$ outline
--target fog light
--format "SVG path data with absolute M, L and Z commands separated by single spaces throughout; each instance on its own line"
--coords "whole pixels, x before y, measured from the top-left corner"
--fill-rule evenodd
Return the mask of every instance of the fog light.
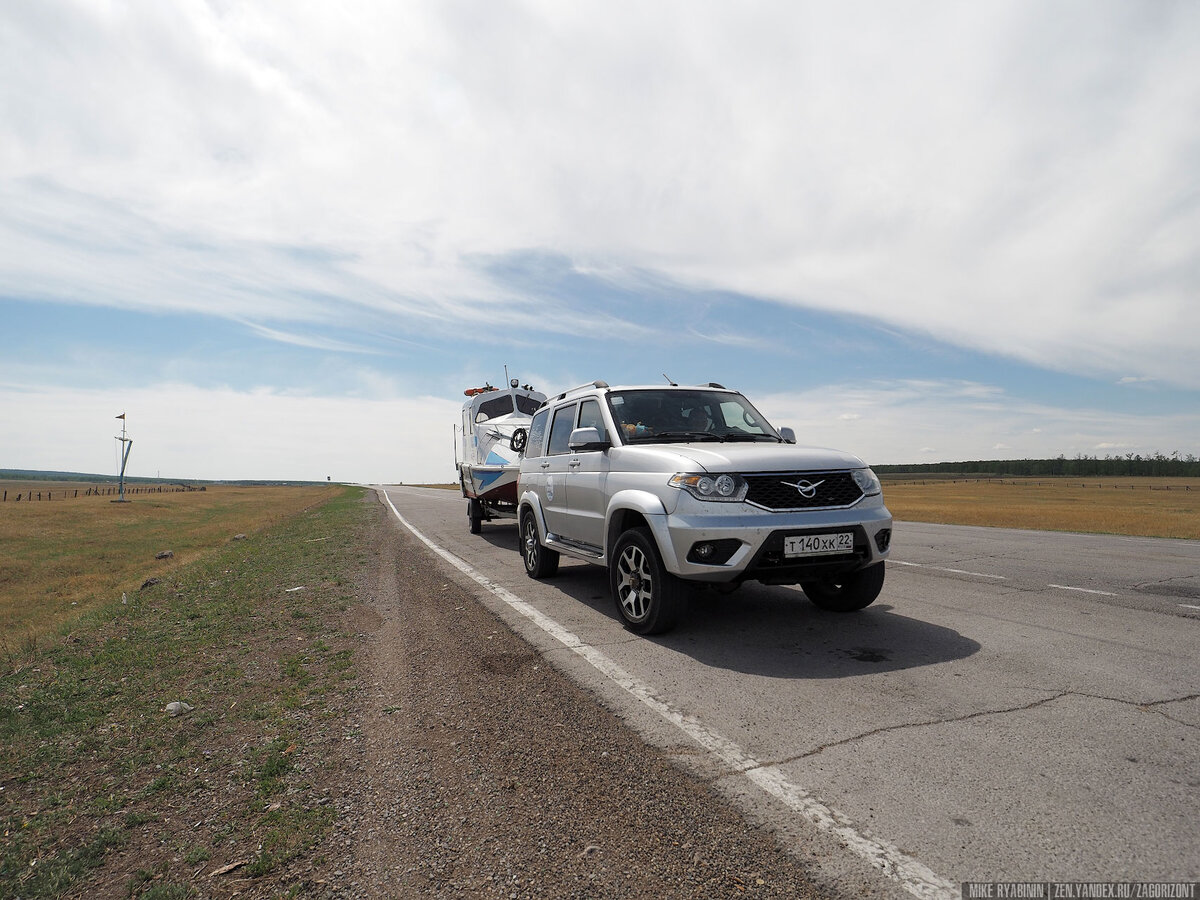
M 714 566 L 724 565 L 729 561 L 742 545 L 742 541 L 735 539 L 700 540 L 691 546 L 686 558 L 688 562 Z
M 887 552 L 890 545 L 891 529 L 882 529 L 875 534 L 875 542 L 880 552 Z

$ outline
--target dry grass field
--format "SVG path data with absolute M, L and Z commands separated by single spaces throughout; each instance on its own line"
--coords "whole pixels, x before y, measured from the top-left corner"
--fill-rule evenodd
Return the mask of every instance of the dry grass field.
M 2 481 L 0 489 L 9 491 L 9 501 L 0 503 L 0 649 L 35 640 L 91 608 L 137 590 L 148 578 L 165 576 L 177 568 L 229 542 L 236 533 L 252 533 L 340 493 L 340 487 L 267 487 L 211 486 L 203 491 L 130 495 L 130 503 L 115 503 L 107 496 L 83 496 L 89 484 Z M 13 501 L 17 492 L 54 492 L 50 501 Z M 173 558 L 157 560 L 156 553 L 172 550 Z
M 959 480 L 884 479 L 884 498 L 896 519 L 923 522 L 1158 537 L 1200 539 L 1200 479 L 1176 478 L 1136 478 Z

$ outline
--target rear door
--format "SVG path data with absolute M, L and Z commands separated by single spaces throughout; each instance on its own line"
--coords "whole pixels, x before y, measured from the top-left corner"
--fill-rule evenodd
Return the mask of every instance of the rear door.
M 542 476 L 541 503 L 548 531 L 560 536 L 571 537 L 567 504 L 568 500 L 566 480 L 570 453 L 568 445 L 570 433 L 574 426 L 578 403 L 568 403 L 553 409 L 550 420 L 545 455 L 537 464 Z

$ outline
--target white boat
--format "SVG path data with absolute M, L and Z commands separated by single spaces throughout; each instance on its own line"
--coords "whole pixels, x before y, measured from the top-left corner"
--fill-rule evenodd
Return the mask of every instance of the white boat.
M 520 453 L 509 446 L 513 435 L 518 429 L 527 429 L 533 414 L 546 401 L 546 395 L 535 390 L 529 385 L 520 385 L 518 379 L 511 379 L 507 388 L 496 388 L 489 384 L 464 391 L 468 399 L 463 405 L 461 426 L 455 426 L 455 459 L 462 495 L 468 500 L 468 517 L 471 534 L 480 533 L 482 521 L 498 518 L 513 518 L 516 513 L 516 492 Z

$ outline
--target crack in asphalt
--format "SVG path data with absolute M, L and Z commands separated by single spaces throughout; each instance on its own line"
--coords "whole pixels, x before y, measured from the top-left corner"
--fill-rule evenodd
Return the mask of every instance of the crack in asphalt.
M 770 763 L 762 763 L 763 767 L 783 765 L 813 756 L 838 746 L 857 742 L 876 735 L 893 731 L 966 721 L 986 716 L 997 715 L 1028 710 L 1047 704 L 1072 693 L 1068 691 L 1063 691 L 1030 703 L 1008 708 L 978 711 L 961 716 L 939 718 L 916 722 L 899 723 L 894 725 L 884 726 L 856 735 L 822 745 L 800 754 Z
M 961 722 L 983 717 L 1030 710 L 1047 704 L 1064 697 L 1075 696 L 1114 702 L 1161 715 L 1169 720 L 1190 728 L 1200 727 L 1195 724 L 1181 720 L 1155 707 L 1194 700 L 1200 698 L 1200 693 L 1144 703 L 1078 691 L 1061 691 L 1050 696 L 1025 704 L 1006 708 L 978 711 L 960 716 L 939 718 L 916 722 L 901 723 L 877 728 L 836 741 L 830 742 L 796 755 L 771 762 L 761 762 L 761 768 L 784 765 L 817 755 L 835 747 L 858 742 L 876 735 L 893 731 Z

